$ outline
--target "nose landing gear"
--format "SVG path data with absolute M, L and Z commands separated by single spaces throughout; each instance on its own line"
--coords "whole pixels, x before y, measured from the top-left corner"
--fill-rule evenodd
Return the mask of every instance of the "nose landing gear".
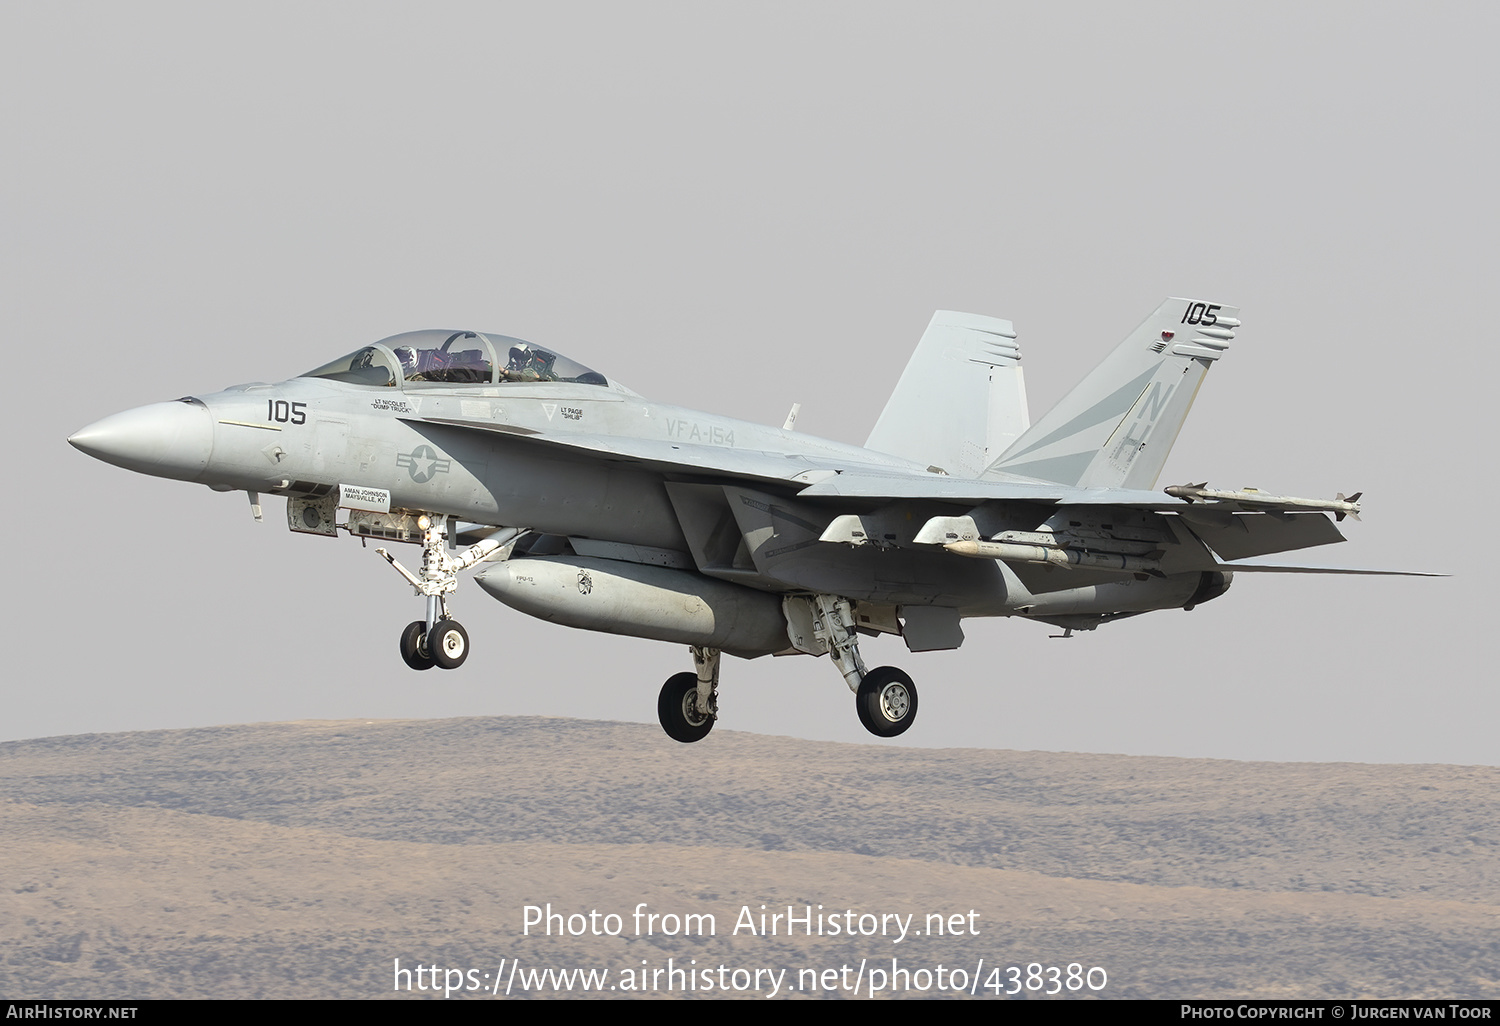
M 377 548 L 377 553 L 387 560 L 427 602 L 427 617 L 407 625 L 400 637 L 400 651 L 403 661 L 412 669 L 425 670 L 435 666 L 445 669 L 456 669 L 464 663 L 471 649 L 467 632 L 449 613 L 447 595 L 456 591 L 458 572 L 469 569 L 523 533 L 517 529 L 505 529 L 473 545 L 457 556 L 450 556 L 446 550 L 447 516 L 423 514 L 416 521 L 423 532 L 423 557 L 420 577 L 406 569 L 385 548 Z

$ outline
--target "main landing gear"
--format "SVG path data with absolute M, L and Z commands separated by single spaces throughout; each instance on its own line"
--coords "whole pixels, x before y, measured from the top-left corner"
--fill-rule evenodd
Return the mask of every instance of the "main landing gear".
M 445 669 L 455 669 L 463 664 L 470 652 L 470 642 L 465 628 L 450 616 L 446 595 L 456 590 L 458 572 L 470 568 L 522 533 L 513 529 L 502 531 L 473 545 L 457 556 L 450 556 L 446 549 L 447 517 L 423 513 L 416 522 L 423 533 L 423 556 L 420 576 L 407 570 L 384 548 L 376 549 L 427 601 L 426 618 L 408 624 L 400 636 L 400 651 L 403 661 L 414 670 L 426 670 L 435 666 Z
M 901 735 L 913 724 L 918 708 L 918 693 L 910 676 L 898 668 L 887 666 L 867 670 L 860 655 L 851 605 L 847 599 L 829 595 L 792 595 L 783 600 L 790 640 L 796 650 L 813 655 L 829 654 L 855 695 L 856 712 L 863 726 L 874 735 L 887 738 Z M 664 730 L 672 739 L 689 744 L 708 736 L 718 715 L 719 650 L 693 647 L 692 651 L 696 672 L 676 674 L 664 683 L 658 699 L 658 718 Z
M 716 721 L 718 712 L 717 697 L 720 651 L 716 649 L 691 647 L 696 672 L 678 673 L 667 680 L 661 690 L 658 703 L 659 722 L 668 736 L 682 743 L 696 742 L 707 736 Z
M 852 606 L 847 598 L 824 594 L 785 597 L 783 607 L 787 617 L 789 636 L 796 648 L 813 655 L 828 654 L 855 695 L 857 714 L 864 728 L 879 737 L 894 737 L 906 731 L 915 720 L 918 702 L 916 689 L 909 675 L 894 666 L 867 669 L 860 654 Z
M 877 668 L 865 674 L 856 691 L 856 710 L 861 722 L 871 733 L 881 737 L 894 737 L 908 729 L 914 721 L 917 710 L 917 693 L 911 678 L 899 668 L 886 666 Z

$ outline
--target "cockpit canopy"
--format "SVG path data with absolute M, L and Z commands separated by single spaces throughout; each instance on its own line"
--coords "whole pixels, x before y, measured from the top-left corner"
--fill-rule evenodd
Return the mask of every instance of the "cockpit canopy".
M 428 329 L 391 336 L 302 375 L 376 387 L 395 387 L 422 382 L 473 385 L 501 384 L 509 382 L 559 382 L 606 386 L 610 385 L 603 375 L 556 353 L 514 337 L 460 330 Z

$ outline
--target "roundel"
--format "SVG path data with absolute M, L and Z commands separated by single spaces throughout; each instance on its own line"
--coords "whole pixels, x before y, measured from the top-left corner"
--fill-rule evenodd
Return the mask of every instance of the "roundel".
M 406 468 L 412 481 L 419 484 L 429 481 L 438 473 L 446 473 L 449 469 L 451 461 L 439 457 L 438 453 L 429 445 L 422 444 L 417 446 L 409 453 L 397 455 L 397 465 Z

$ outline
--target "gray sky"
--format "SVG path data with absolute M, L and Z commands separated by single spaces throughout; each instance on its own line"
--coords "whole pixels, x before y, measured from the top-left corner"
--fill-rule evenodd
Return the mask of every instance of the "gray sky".
M 1034 414 L 1044 411 L 1168 294 L 1239 304 L 1245 326 L 1208 380 L 1160 484 L 1200 481 L 1312 496 L 1364 490 L 1367 512 L 1344 545 L 1310 554 L 1326 563 L 1450 571 L 1443 581 L 1243 575 L 1220 601 L 1119 623 L 1063 644 L 1026 621 L 970 621 L 961 651 L 915 656 L 891 638 L 866 645 L 867 662 L 903 665 L 921 688 L 922 716 L 900 743 L 1286 760 L 1500 762 L 1500 696 L 1486 646 L 1497 562 L 1487 529 L 1498 498 L 1491 433 L 1496 149 L 1495 5 L 1289 5 L 463 4 L 215 5 L 8 3 L 0 17 L 5 154 L 0 296 L 11 378 L 9 659 L 0 739 L 267 720 L 521 713 L 652 721 L 661 680 L 691 666 L 679 647 L 570 631 L 524 618 L 464 583 L 455 606 L 477 646 L 461 672 L 413 674 L 398 661 L 396 636 L 422 605 L 371 550 L 285 532 L 280 499 L 257 527 L 242 496 L 133 475 L 88 459 L 64 443 L 71 430 L 120 409 L 245 381 L 287 378 L 385 334 L 434 325 L 496 330 L 552 346 L 651 397 L 775 425 L 801 401 L 800 431 L 862 442 L 934 308 L 1012 318 L 1021 335 Z M 727 661 L 720 728 L 866 743 L 844 684 L 827 659 Z

